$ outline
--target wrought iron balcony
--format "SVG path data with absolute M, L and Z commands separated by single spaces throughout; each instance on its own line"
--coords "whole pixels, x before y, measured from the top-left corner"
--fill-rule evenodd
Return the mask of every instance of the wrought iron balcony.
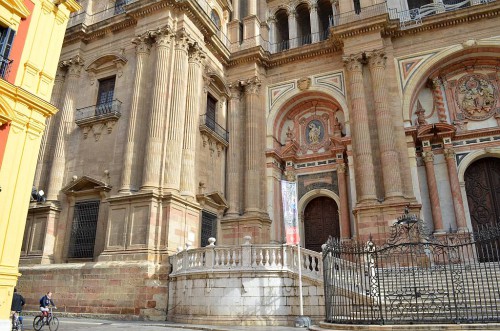
M 11 65 L 13 61 L 13 60 L 6 58 L 0 55 L 0 78 L 5 79 L 3 80 L 7 79 L 10 72 Z
M 79 126 L 96 122 L 102 121 L 113 120 L 111 119 L 117 120 L 121 115 L 121 101 L 116 99 L 110 102 L 103 103 L 87 107 L 78 109 L 76 110 L 75 123 Z
M 226 146 L 228 145 L 229 137 L 229 133 L 212 118 L 204 114 L 200 116 L 200 131 L 208 134 L 213 137 L 221 143 Z

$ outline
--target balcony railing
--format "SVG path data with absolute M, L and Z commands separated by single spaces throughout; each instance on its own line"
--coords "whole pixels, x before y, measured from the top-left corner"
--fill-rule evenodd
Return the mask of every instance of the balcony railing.
M 3 80 L 7 79 L 10 72 L 11 65 L 13 61 L 13 60 L 0 56 L 0 78 L 5 79 Z
M 121 101 L 116 99 L 110 102 L 103 103 L 87 107 L 78 109 L 76 110 L 75 121 L 78 125 L 87 123 L 88 122 L 93 122 L 110 118 L 119 118 L 121 115 L 120 107 L 121 109 Z
M 390 15 L 392 19 L 399 19 L 401 27 L 401 29 L 407 29 L 422 24 L 422 19 L 445 12 L 455 11 L 473 6 L 484 4 L 492 2 L 497 0 L 444 0 L 443 2 L 433 3 L 424 5 L 418 8 L 402 11 L 391 11 Z
M 129 4 L 134 3 L 141 0 L 126 0 L 118 2 L 117 1 L 117 5 L 99 12 L 93 14 L 89 14 L 85 12 L 83 12 L 73 15 L 69 20 L 68 24 L 68 28 L 79 24 L 83 24 L 87 26 L 100 22 L 112 17 L 126 12 L 125 6 Z M 202 10 L 207 16 L 217 31 L 216 34 L 217 36 L 227 49 L 229 49 L 230 45 L 229 39 L 226 35 L 210 18 L 212 8 L 206 0 L 187 0 L 195 6 Z M 161 0 L 154 0 L 158 2 Z
M 213 133 L 219 138 L 223 140 L 226 144 L 229 140 L 229 133 L 212 118 L 204 114 L 200 116 L 200 128 L 205 130 L 207 129 Z
M 357 11 L 352 11 L 330 16 L 330 26 L 337 26 L 351 23 L 363 20 L 369 18 L 381 15 L 388 13 L 387 2 L 377 4 L 370 6 L 361 8 L 361 10 Z

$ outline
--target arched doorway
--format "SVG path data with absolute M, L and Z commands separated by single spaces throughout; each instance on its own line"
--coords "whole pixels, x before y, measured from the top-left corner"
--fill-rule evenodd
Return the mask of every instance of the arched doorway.
M 327 241 L 329 236 L 340 238 L 340 231 L 338 207 L 334 200 L 328 197 L 318 197 L 309 202 L 304 211 L 304 224 L 305 248 L 315 251 L 321 252 L 321 246 Z
M 481 226 L 497 224 L 500 220 L 500 158 L 483 158 L 470 165 L 465 172 L 464 178 L 467 198 L 473 231 Z
M 500 221 L 500 159 L 496 158 L 483 158 L 471 164 L 465 172 L 464 176 L 467 198 L 473 231 L 481 230 L 485 226 L 497 225 Z M 479 261 L 484 262 L 499 261 L 499 256 L 498 251 L 500 247 L 500 241 L 494 241 L 486 245 L 476 245 Z

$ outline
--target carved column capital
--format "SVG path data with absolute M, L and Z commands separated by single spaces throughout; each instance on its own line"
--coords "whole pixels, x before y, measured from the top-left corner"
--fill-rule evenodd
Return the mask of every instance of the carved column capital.
M 255 76 L 243 82 L 242 83 L 243 86 L 245 90 L 245 93 L 250 94 L 258 94 L 260 90 L 261 84 L 261 80 L 257 77 Z
M 136 54 L 149 54 L 151 49 L 152 45 L 151 39 L 147 36 L 140 36 L 133 39 L 132 38 L 132 42 L 135 46 L 136 50 Z
M 229 83 L 226 85 L 230 92 L 230 98 L 233 99 L 240 99 L 242 90 L 239 80 L 235 82 Z
M 190 63 L 195 63 L 201 66 L 206 58 L 206 55 L 202 50 L 200 46 L 196 43 L 192 45 L 191 45 L 189 49 L 189 54 L 188 54 Z
M 72 58 L 68 60 L 62 61 L 60 65 L 61 68 L 67 68 L 68 75 L 70 75 L 79 76 L 84 65 L 84 61 L 82 57 L 79 55 L 77 55 Z
M 366 56 L 368 60 L 368 63 L 371 69 L 376 68 L 385 68 L 386 64 L 387 57 L 386 56 L 385 51 L 381 50 L 375 50 L 370 52 L 366 53 Z
M 193 42 L 189 35 L 185 30 L 186 29 L 182 29 L 178 31 L 177 32 L 175 36 L 175 48 L 178 50 L 188 51 L 188 49 Z
M 425 163 L 434 161 L 434 153 L 431 151 L 425 151 L 423 152 L 422 153 L 422 157 Z
M 356 71 L 361 72 L 362 70 L 363 58 L 362 53 L 357 53 L 359 54 L 352 54 L 347 56 L 343 56 L 343 58 L 342 59 L 347 70 L 348 71 Z
M 444 155 L 446 159 L 455 159 L 456 153 L 454 149 L 452 148 L 445 148 L 444 151 Z
M 345 174 L 347 169 L 347 168 L 346 164 L 342 163 L 340 164 L 338 164 L 337 168 L 337 172 L 340 174 Z
M 172 28 L 168 25 L 166 27 L 160 28 L 157 29 L 149 32 L 149 36 L 154 40 L 156 47 L 160 48 L 165 47 L 169 47 L 173 38 L 174 38 L 174 33 Z

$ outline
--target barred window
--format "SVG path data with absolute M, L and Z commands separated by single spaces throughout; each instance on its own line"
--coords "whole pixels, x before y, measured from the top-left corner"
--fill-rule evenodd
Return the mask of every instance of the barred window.
M 93 258 L 96 233 L 100 200 L 93 200 L 91 201 L 83 201 L 75 203 L 73 220 L 68 257 L 71 258 Z
M 105 114 L 110 112 L 112 108 L 112 104 L 114 93 L 116 77 L 114 76 L 109 78 L 99 80 L 99 84 L 98 95 L 96 110 L 96 115 L 100 115 Z
M 13 61 L 9 59 L 9 57 L 13 42 L 14 41 L 15 31 L 9 28 L 0 26 L 0 78 L 6 78 L 8 74 L 10 64 Z
M 217 100 L 209 94 L 207 96 L 206 121 L 206 125 L 211 129 L 214 130 L 216 125 L 215 126 L 216 120 L 216 112 Z
M 205 247 L 209 245 L 208 238 L 212 237 L 216 238 L 217 234 L 217 216 L 211 213 L 204 211 L 202 213 L 202 218 L 201 241 L 201 247 Z

